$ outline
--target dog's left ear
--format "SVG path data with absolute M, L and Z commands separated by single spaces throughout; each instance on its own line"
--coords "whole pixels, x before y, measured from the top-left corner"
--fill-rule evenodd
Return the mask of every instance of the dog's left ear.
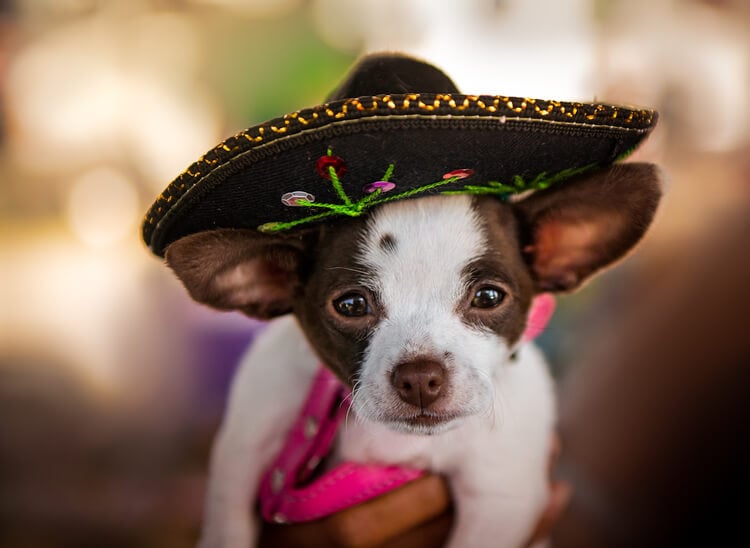
M 661 196 L 661 179 L 659 169 L 654 165 L 642 163 L 617 164 L 596 172 L 584 175 L 531 195 L 514 205 L 522 227 L 522 250 L 530 267 L 538 291 L 568 291 L 576 289 L 586 279 L 597 271 L 622 257 L 641 239 L 652 220 Z
M 296 295 L 301 283 L 300 277 L 311 242 L 309 234 L 289 237 L 260 234 L 255 230 L 233 229 L 218 229 L 188 235 L 169 245 L 166 251 L 166 261 L 194 299 L 199 302 L 222 310 L 238 310 L 252 317 L 267 319 L 290 312 Z

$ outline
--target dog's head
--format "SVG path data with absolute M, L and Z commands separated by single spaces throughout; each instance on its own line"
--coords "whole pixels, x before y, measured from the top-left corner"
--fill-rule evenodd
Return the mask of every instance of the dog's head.
M 266 235 L 250 230 L 223 229 L 186 236 L 168 247 L 166 260 L 196 300 L 220 309 L 236 309 L 261 319 L 294 312 L 321 360 L 355 389 L 355 413 L 407 432 L 436 433 L 465 417 L 483 412 L 492 401 L 492 378 L 509 358 L 525 329 L 529 306 L 536 292 L 573 290 L 597 271 L 621 257 L 638 242 L 651 222 L 661 194 L 657 168 L 647 164 L 620 164 L 531 195 L 513 204 L 487 196 L 438 196 L 396 202 L 378 207 L 372 214 L 287 235 Z

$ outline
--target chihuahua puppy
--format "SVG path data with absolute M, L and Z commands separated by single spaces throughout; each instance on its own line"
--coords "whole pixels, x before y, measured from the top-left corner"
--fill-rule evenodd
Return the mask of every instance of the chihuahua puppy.
M 555 420 L 555 392 L 542 354 L 522 338 L 531 301 L 538 292 L 569 292 L 632 249 L 651 223 L 662 191 L 658 169 L 648 164 L 614 164 L 507 203 L 492 196 L 432 196 L 381 204 L 366 216 L 314 226 L 291 234 L 262 234 L 256 231 L 222 229 L 191 234 L 169 245 L 166 260 L 195 300 L 219 309 L 241 311 L 255 318 L 275 318 L 246 355 L 233 383 L 226 416 L 213 448 L 202 547 L 247 548 L 256 541 L 259 529 L 253 501 L 262 475 L 280 449 L 285 435 L 297 415 L 320 362 L 352 388 L 352 412 L 339 432 L 331 462 L 346 461 L 389 463 L 418 467 L 447 476 L 457 511 L 450 547 L 518 547 L 525 543 L 547 500 L 549 487 L 546 470 Z

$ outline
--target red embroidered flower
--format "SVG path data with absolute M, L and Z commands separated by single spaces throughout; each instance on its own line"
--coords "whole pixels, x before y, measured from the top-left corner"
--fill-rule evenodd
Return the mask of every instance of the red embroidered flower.
M 316 163 L 316 169 L 320 176 L 330 180 L 331 176 L 329 168 L 333 167 L 335 172 L 338 177 L 342 176 L 346 173 L 347 169 L 343 159 L 337 156 L 330 155 L 326 155 L 319 158 Z
M 395 188 L 396 185 L 394 183 L 386 181 L 377 181 L 367 185 L 363 187 L 363 191 L 367 193 L 373 193 L 379 189 L 383 193 L 387 192 Z
M 474 174 L 474 170 L 470 169 L 457 169 L 444 174 L 442 179 L 447 179 L 454 178 L 463 179 L 469 177 Z

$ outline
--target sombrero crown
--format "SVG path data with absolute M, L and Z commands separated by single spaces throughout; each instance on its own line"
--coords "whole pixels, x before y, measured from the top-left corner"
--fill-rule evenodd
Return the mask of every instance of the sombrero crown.
M 278 232 L 340 216 L 357 216 L 384 202 L 433 194 L 493 194 L 503 198 L 556 184 L 572 176 L 616 162 L 633 150 L 656 125 L 656 111 L 607 105 L 484 95 L 462 95 L 446 75 L 427 63 L 397 55 L 377 55 L 364 58 L 324 104 L 288 114 L 243 131 L 213 148 L 173 181 L 150 208 L 143 224 L 143 238 L 155 254 L 162 255 L 169 244 L 188 234 L 218 228 L 253 228 L 265 232 Z

